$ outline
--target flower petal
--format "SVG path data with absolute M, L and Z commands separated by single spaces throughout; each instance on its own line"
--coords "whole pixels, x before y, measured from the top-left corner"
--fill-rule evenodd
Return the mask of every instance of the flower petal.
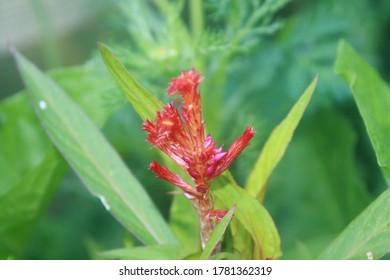
M 223 171 L 225 171 L 228 167 L 249 144 L 252 138 L 254 137 L 255 133 L 253 127 L 247 127 L 241 136 L 234 141 L 231 146 L 226 153 L 226 154 L 220 161 L 215 171 L 209 179 L 213 179 L 220 175 Z
M 149 169 L 153 171 L 156 175 L 157 178 L 160 178 L 165 180 L 179 187 L 184 191 L 191 194 L 195 194 L 196 192 L 194 188 L 186 182 L 178 175 L 172 172 L 168 169 L 167 168 L 162 166 L 158 163 L 156 161 L 152 161 L 150 164 Z

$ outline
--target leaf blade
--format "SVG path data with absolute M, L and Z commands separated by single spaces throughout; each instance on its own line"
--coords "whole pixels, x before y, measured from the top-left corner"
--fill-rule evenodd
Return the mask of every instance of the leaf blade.
M 130 172 L 113 148 L 109 144 L 96 126 L 86 115 L 65 93 L 56 83 L 42 73 L 32 64 L 20 54 L 15 53 L 15 58 L 24 81 L 29 91 L 29 96 L 38 117 L 52 141 L 64 156 L 91 192 L 101 199 L 106 208 L 130 231 L 146 244 L 173 244 L 177 242 L 171 231 L 138 181 Z
M 283 156 L 292 138 L 294 132 L 299 123 L 315 89 L 318 79 L 317 75 L 315 78 L 307 88 L 299 99 L 294 105 L 282 122 L 274 129 L 264 145 L 264 147 L 257 160 L 254 167 L 251 172 L 246 183 L 245 189 L 253 196 L 257 198 L 261 202 L 263 201 L 266 189 L 266 185 L 273 171 Z
M 150 93 L 137 82 L 130 74 L 125 68 L 121 62 L 111 53 L 107 47 L 100 43 L 98 46 L 104 62 L 112 76 L 133 107 L 143 120 L 150 119 L 154 119 L 155 113 L 163 107 L 163 103 L 157 98 Z
M 206 260 L 210 257 L 212 252 L 220 241 L 221 241 L 226 230 L 233 216 L 236 207 L 234 205 L 226 214 L 223 218 L 218 224 L 214 230 L 200 257 L 200 260 Z
M 388 189 L 383 193 L 353 221 L 348 226 L 323 253 L 319 255 L 319 259 L 366 259 L 372 256 L 374 259 L 378 259 L 390 252 L 390 189 Z
M 214 196 L 218 199 L 218 203 L 224 204 L 228 208 L 234 207 L 232 205 L 237 205 L 235 212 L 235 216 L 249 234 L 254 243 L 254 251 L 253 258 L 258 259 L 268 259 L 266 258 L 278 259 L 282 254 L 280 246 L 280 238 L 275 225 L 267 210 L 258 201 L 237 185 L 229 172 L 224 172 L 216 181 L 216 185 L 213 192 Z
M 345 41 L 340 41 L 336 60 L 334 68 L 337 73 L 344 78 L 349 85 L 360 112 L 362 116 L 369 136 L 375 151 L 379 165 L 381 166 L 389 182 L 390 180 L 390 109 L 390 88 L 379 75 L 377 71 L 373 68 Z

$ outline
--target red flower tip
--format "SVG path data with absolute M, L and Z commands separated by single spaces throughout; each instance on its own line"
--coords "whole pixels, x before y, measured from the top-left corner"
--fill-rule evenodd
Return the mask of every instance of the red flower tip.
M 171 79 L 171 83 L 166 92 L 170 95 L 172 95 L 178 92 L 182 94 L 187 94 L 185 93 L 196 91 L 198 86 L 202 80 L 201 74 L 193 69 L 189 70 L 191 71 L 185 72 L 187 71 L 182 71 L 182 73 L 179 77 Z
M 228 167 L 239 155 L 249 144 L 251 140 L 254 136 L 256 132 L 254 131 L 253 127 L 247 127 L 241 136 L 234 141 L 231 146 L 226 153 L 219 162 L 217 166 L 210 179 L 214 179 L 227 169 Z
M 156 175 L 157 178 L 160 178 L 165 180 L 179 187 L 184 191 L 189 194 L 195 195 L 196 193 L 195 189 L 192 187 L 186 182 L 178 175 L 172 172 L 168 169 L 167 168 L 162 166 L 158 163 L 156 161 L 152 161 L 149 166 L 149 169 L 153 171 Z

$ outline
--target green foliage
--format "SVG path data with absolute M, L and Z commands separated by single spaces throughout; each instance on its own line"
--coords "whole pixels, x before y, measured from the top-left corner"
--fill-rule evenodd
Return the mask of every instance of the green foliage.
M 314 81 L 308 87 L 286 117 L 273 131 L 265 144 L 263 149 L 249 177 L 246 185 L 246 189 L 251 195 L 255 197 L 261 202 L 264 200 L 266 185 L 274 169 L 281 159 L 284 154 L 286 149 L 301 118 L 310 100 L 316 86 L 318 78 L 316 77 Z
M 104 45 L 100 44 L 99 47 L 103 59 L 108 69 L 118 85 L 134 108 L 143 120 L 149 119 L 153 118 L 156 111 L 160 110 L 163 106 L 162 102 L 152 95 L 146 90 L 139 85 L 132 76 L 128 73 L 124 67 L 112 54 Z
M 355 149 L 357 140 L 357 135 L 350 123 L 337 111 L 331 108 L 319 110 L 302 122 L 284 157 L 271 179 L 265 204 L 274 219 L 280 234 L 286 259 L 312 259 L 317 257 L 325 248 L 369 203 L 372 199 L 365 186 L 356 163 Z
M 390 122 L 390 117 L 388 109 L 390 105 L 390 90 L 387 84 L 379 77 L 378 73 L 367 64 L 345 41 L 341 41 L 339 47 L 338 55 L 335 64 L 335 69 L 349 84 L 363 118 L 376 153 L 379 165 L 383 168 L 385 175 L 389 177 L 389 170 L 390 140 L 389 136 Z M 378 259 L 382 257 L 390 251 L 389 241 L 390 235 L 390 192 L 387 190 L 378 198 L 349 225 L 338 237 L 319 257 L 323 259 Z
M 201 246 L 198 217 L 193 209 L 193 205 L 181 192 L 175 195 L 171 205 L 170 212 L 170 218 L 169 222 L 170 226 L 180 242 L 189 254 L 194 254 L 201 250 Z
M 23 62 L 24 76 L 40 85 L 30 95 L 46 102 L 46 110 L 36 109 L 51 138 L 47 137 L 31 109 L 26 93 L 19 93 L 0 103 L 0 258 L 22 258 L 29 241 L 35 258 L 61 258 L 61 254 L 52 254 L 53 247 L 48 239 L 68 245 L 77 238 L 77 245 L 87 242 L 92 258 L 97 257 L 119 259 L 199 259 L 201 255 L 198 222 L 191 203 L 180 194 L 175 194 L 170 205 L 170 190 L 147 171 L 147 162 L 159 155 L 145 145 L 139 119 L 151 118 L 165 99 L 164 90 L 169 79 L 193 67 L 202 72 L 205 78 L 201 88 L 207 130 L 219 144 L 231 142 L 244 126 L 251 124 L 257 132 L 256 137 L 228 172 L 213 183 L 212 190 L 219 207 L 225 209 L 238 205 L 223 238 L 222 251 L 208 259 L 279 258 L 283 252 L 284 259 L 350 259 L 385 258 L 389 251 L 389 192 L 383 174 L 389 179 L 389 89 L 385 82 L 389 78 L 387 26 L 390 7 L 388 1 L 380 0 L 374 5 L 368 0 L 356 0 L 352 10 L 348 1 L 329 0 L 319 1 L 234 1 L 230 0 L 180 1 L 155 0 L 141 1 L 118 1 L 119 15 L 112 19 L 110 27 L 109 49 L 99 44 L 100 52 L 112 78 L 98 56 L 84 66 L 53 70 L 47 74 L 63 89 L 58 88 L 41 73 Z M 77 189 L 81 184 L 74 175 L 63 176 L 68 168 L 64 159 L 50 144 L 52 140 L 93 192 L 103 194 L 114 215 L 132 232 L 137 232 L 144 246 L 126 235 L 122 244 L 112 243 L 108 246 L 82 233 L 76 237 L 74 228 L 81 212 L 84 220 L 99 228 L 104 227 L 95 215 L 96 209 L 85 205 L 98 201 L 85 192 L 76 192 L 79 204 L 69 206 L 74 216 L 57 218 L 52 205 L 45 211 L 56 190 L 62 185 L 53 204 L 66 203 L 63 184 Z M 78 106 L 100 127 L 106 124 L 103 131 L 134 174 L 120 180 L 120 189 L 142 217 L 138 220 L 108 183 L 101 185 L 103 180 L 130 173 L 123 163 L 111 173 L 116 162 L 122 162 L 106 142 L 100 133 Z M 299 91 L 305 87 L 316 73 L 320 75 L 314 98 L 307 91 L 297 103 Z M 136 112 L 117 108 L 125 103 L 112 79 L 116 81 Z M 377 69 L 378 73 L 344 41 L 337 47 L 340 38 L 345 38 Z M 353 93 L 352 98 L 344 82 L 333 73 L 333 63 L 337 54 L 335 69 L 348 83 Z M 109 240 L 122 235 L 119 226 L 102 239 Z M 144 186 L 156 204 L 147 199 L 148 207 L 133 192 L 147 198 Z M 80 256 L 78 249 L 68 255 L 63 251 L 62 258 Z M 155 236 L 145 227 L 145 222 L 151 221 Z M 164 245 L 157 244 L 156 235 L 165 240 Z M 248 177 L 246 188 L 239 188 Z M 162 213 L 167 216 L 168 224 L 162 219 Z M 64 90 L 72 99 L 64 97 Z M 267 197 L 263 198 L 266 185 Z M 309 100 L 310 104 L 302 117 Z
M 32 104 L 40 121 L 54 143 L 93 194 L 101 199 L 104 206 L 130 231 L 140 240 L 146 244 L 160 244 L 175 243 L 176 241 L 168 227 L 138 181 L 127 169 L 122 161 L 105 139 L 96 126 L 85 114 L 64 92 L 57 84 L 43 74 L 28 61 L 16 52 L 16 60 L 24 81 L 29 92 Z
M 211 236 L 199 259 L 204 260 L 208 259 L 211 255 L 213 251 L 217 248 L 218 244 L 222 241 L 224 234 L 233 216 L 235 208 L 235 206 L 233 206 L 226 214 L 223 218 L 218 224 Z
M 0 118 L 1 122 L 0 133 L 0 176 L 0 203 L 3 213 L 9 214 L 2 216 L 0 223 L 2 227 L 0 252 L 1 258 L 20 258 L 25 252 L 26 245 L 37 223 L 47 208 L 48 204 L 63 178 L 68 166 L 59 153 L 55 152 L 49 140 L 34 114 L 26 92 L 20 92 L 0 102 Z M 50 75 L 63 87 L 67 89 L 68 92 L 99 125 L 103 125 L 108 116 L 117 106 L 104 106 L 104 96 L 108 93 L 112 96 L 112 85 L 106 77 L 102 77 L 100 72 L 87 66 L 52 71 Z M 79 94 L 80 90 L 85 92 L 84 96 Z M 48 172 L 43 172 L 45 166 Z M 9 213 L 15 213 L 14 218 Z M 42 176 L 41 180 L 36 176 Z M 18 203 L 25 200 L 25 203 Z
M 348 82 L 366 126 L 369 135 L 375 150 L 379 165 L 383 168 L 385 174 L 390 183 L 390 109 L 390 88 L 383 80 L 377 72 L 358 55 L 348 43 L 341 41 L 339 47 L 337 58 L 335 65 L 335 70 Z
M 390 188 L 382 194 L 353 221 L 319 257 L 321 259 L 379 259 L 390 252 L 390 245 L 389 241 L 390 235 Z
M 67 169 L 67 165 L 62 160 L 54 149 L 51 149 L 41 163 L 27 173 L 19 183 L 0 196 L 0 204 L 3 210 L 1 211 L 0 218 L 0 258 L 4 259 L 13 256 L 19 256 L 37 218 L 41 214 L 49 199 L 54 189 L 63 177 L 64 173 Z
M 277 230 L 271 217 L 265 208 L 257 200 L 252 197 L 235 183 L 233 178 L 226 172 L 218 178 L 216 184 L 214 187 L 214 193 L 218 201 L 226 207 L 230 208 L 236 205 L 235 215 L 240 224 L 245 228 L 246 232 L 240 232 L 244 234 L 248 233 L 254 244 L 253 249 L 253 254 L 250 258 L 259 259 L 264 259 L 268 258 L 277 259 L 281 257 L 280 239 Z M 247 235 L 236 236 L 233 238 L 247 238 Z M 250 250 L 249 248 L 245 248 L 245 250 Z

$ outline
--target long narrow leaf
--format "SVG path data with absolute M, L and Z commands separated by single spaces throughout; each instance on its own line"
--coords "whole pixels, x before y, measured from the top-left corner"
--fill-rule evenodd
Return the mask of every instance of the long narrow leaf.
M 225 172 L 216 180 L 213 194 L 214 194 L 219 203 L 224 204 L 228 209 L 236 205 L 235 216 L 249 234 L 253 241 L 254 247 L 253 259 L 277 259 L 281 257 L 280 238 L 274 223 L 267 210 L 254 198 L 236 184 L 229 172 Z
M 264 147 L 249 177 L 245 187 L 247 191 L 261 202 L 263 201 L 266 189 L 266 185 L 273 171 L 283 156 L 292 138 L 294 132 L 303 115 L 304 112 L 310 100 L 316 86 L 318 78 L 316 77 L 308 87 L 290 111 L 284 120 L 273 130 Z
M 130 231 L 140 240 L 146 244 L 176 244 L 177 242 L 167 224 L 163 219 L 142 186 L 129 171 L 114 149 L 110 145 L 96 126 L 87 116 L 66 94 L 57 84 L 41 72 L 20 54 L 15 53 L 15 58 L 29 93 L 32 104 L 39 119 L 53 142 L 74 169 L 84 183 L 95 196 L 99 197 L 106 208 Z
M 223 219 L 219 222 L 217 226 L 213 232 L 209 240 L 200 257 L 201 260 L 205 260 L 209 258 L 211 254 L 217 245 L 221 241 L 226 230 L 233 216 L 235 208 L 237 207 L 233 206 L 226 214 Z
M 390 189 L 387 189 L 342 232 L 337 239 L 318 257 L 321 259 L 378 259 L 390 252 Z
M 133 78 L 123 65 L 103 44 L 99 44 L 99 49 L 101 53 L 103 60 L 111 74 L 114 79 L 133 107 L 143 120 L 148 119 L 153 119 L 157 111 L 163 107 L 163 103 L 144 88 Z
M 335 64 L 335 71 L 344 78 L 349 85 L 362 116 L 375 151 L 379 165 L 382 167 L 387 178 L 390 183 L 390 88 L 375 70 L 361 57 L 356 52 L 347 42 L 341 41 L 339 45 L 337 58 Z

